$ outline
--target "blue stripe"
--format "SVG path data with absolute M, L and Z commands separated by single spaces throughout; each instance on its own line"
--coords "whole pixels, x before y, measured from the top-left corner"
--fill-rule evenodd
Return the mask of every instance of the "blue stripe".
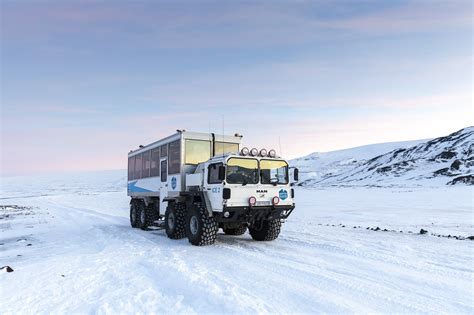
M 128 183 L 128 191 L 131 192 L 151 192 L 153 191 L 149 190 L 139 187 L 136 186 L 137 181 L 132 182 Z

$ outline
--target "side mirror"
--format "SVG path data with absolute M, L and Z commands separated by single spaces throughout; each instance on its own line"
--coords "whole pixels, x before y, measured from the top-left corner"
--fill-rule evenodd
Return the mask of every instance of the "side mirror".
M 299 172 L 298 168 L 295 168 L 293 174 L 294 180 L 296 183 L 299 179 Z
M 218 174 L 218 180 L 222 181 L 225 180 L 225 175 L 226 169 L 225 171 L 225 166 L 221 165 L 220 167 L 219 165 Z

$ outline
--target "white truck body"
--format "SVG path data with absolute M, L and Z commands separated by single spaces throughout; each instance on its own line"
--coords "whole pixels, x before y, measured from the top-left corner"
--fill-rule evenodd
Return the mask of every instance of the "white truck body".
M 290 169 L 287 161 L 277 157 L 275 150 L 240 149 L 241 136 L 237 134 L 233 136 L 179 131 L 175 134 L 128 153 L 128 184 L 127 192 L 130 197 L 130 220 L 132 227 L 146 228 L 153 225 L 165 226 L 168 237 L 176 240 L 186 236 L 193 245 L 209 245 L 215 242 L 218 228 L 222 228 L 227 235 L 242 235 L 248 229 L 253 239 L 260 241 L 275 240 L 279 235 L 282 222 L 289 216 L 295 207 L 294 200 L 294 191 L 290 182 Z M 297 181 L 297 172 L 295 168 L 293 179 Z

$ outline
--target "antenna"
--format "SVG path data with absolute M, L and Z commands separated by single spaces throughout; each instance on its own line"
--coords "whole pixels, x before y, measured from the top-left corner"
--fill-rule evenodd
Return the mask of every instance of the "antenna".
M 222 116 L 222 156 L 224 156 L 224 125 L 225 127 L 224 122 L 225 122 L 224 119 L 224 113 Z
M 283 155 L 281 144 L 281 138 L 280 135 L 278 139 L 279 145 L 279 150 L 282 157 Z

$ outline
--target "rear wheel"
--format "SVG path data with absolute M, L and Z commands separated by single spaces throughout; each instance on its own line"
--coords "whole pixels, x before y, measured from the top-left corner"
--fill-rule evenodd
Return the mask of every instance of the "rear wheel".
M 185 226 L 186 222 L 185 221 L 185 206 L 179 204 L 177 205 L 174 203 L 169 203 L 165 213 L 165 223 L 166 233 L 169 238 L 174 239 L 180 239 L 186 237 Z
M 158 204 L 159 203 L 150 203 L 146 208 L 146 216 L 147 226 L 153 226 L 155 223 L 155 221 L 159 220 L 159 209 L 157 208 Z
M 253 239 L 259 241 L 271 241 L 276 239 L 279 235 L 281 228 L 281 223 L 280 219 L 273 219 L 271 220 L 263 220 L 254 222 L 249 228 L 249 232 Z
M 247 226 L 243 224 L 235 228 L 223 228 L 224 233 L 228 235 L 243 235 L 247 230 Z
M 218 225 L 214 217 L 210 217 L 204 207 L 201 203 L 196 203 L 189 213 L 187 217 L 186 224 L 186 234 L 190 243 L 197 246 L 211 245 L 215 243 L 217 233 L 218 229 Z
M 147 209 L 144 203 L 142 201 L 138 203 L 137 220 L 137 227 L 138 227 L 144 230 L 148 227 L 147 214 Z
M 132 201 L 130 205 L 130 222 L 132 227 L 135 228 L 138 226 L 137 223 L 137 203 L 136 201 Z

